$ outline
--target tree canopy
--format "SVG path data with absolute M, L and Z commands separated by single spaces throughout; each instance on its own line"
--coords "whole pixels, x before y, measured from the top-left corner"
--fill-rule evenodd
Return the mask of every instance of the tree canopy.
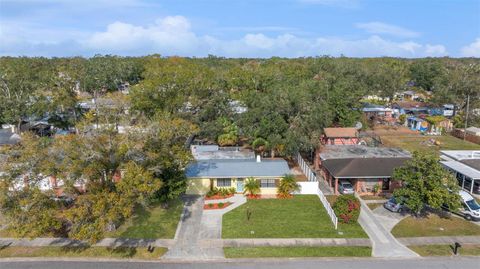
M 460 205 L 460 197 L 458 193 L 459 188 L 456 180 L 450 172 L 443 168 L 439 161 L 438 157 L 427 153 L 414 152 L 411 160 L 407 162 L 405 166 L 395 169 L 393 176 L 394 179 L 402 180 L 403 184 L 402 188 L 396 189 L 393 195 L 399 200 L 405 200 L 405 204 L 414 214 L 419 215 L 422 211 L 428 207 L 440 210 L 442 206 L 446 206 L 450 208 L 458 208 Z

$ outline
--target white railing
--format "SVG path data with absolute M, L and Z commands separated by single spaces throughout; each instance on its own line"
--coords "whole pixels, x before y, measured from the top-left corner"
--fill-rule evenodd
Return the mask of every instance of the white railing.
M 297 161 L 303 172 L 306 176 L 309 182 L 310 181 L 317 181 L 317 179 L 314 172 L 313 172 L 309 166 L 303 159 L 299 153 L 297 155 Z
M 335 228 L 336 230 L 338 226 L 338 219 L 335 213 L 330 204 L 323 193 L 317 185 L 317 191 L 316 193 L 330 218 Z M 308 181 L 312 181 L 319 182 L 317 179 L 316 175 L 314 174 L 312 170 L 309 166 L 304 160 L 298 152 L 297 157 L 297 161 L 302 170 L 307 177 Z
M 335 228 L 336 230 L 338 226 L 338 219 L 334 211 L 330 205 L 328 201 L 320 189 L 318 187 L 317 191 L 317 195 L 320 199 L 330 218 Z

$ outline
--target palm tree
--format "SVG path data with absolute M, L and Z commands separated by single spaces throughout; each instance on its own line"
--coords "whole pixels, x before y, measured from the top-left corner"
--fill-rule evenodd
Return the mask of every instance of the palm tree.
M 294 176 L 290 174 L 289 175 L 285 175 L 281 180 L 277 189 L 277 192 L 279 196 L 284 198 L 289 197 L 290 197 L 292 192 L 298 191 L 300 190 L 300 186 L 296 181 Z
M 243 190 L 244 195 L 253 196 L 258 195 L 260 192 L 260 182 L 254 178 L 252 177 L 245 179 L 244 188 L 244 192 Z

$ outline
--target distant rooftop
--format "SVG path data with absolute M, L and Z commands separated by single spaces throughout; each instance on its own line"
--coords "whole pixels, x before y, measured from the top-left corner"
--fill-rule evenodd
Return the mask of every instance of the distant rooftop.
M 220 147 L 217 145 L 191 145 L 190 147 L 193 156 L 195 160 L 204 160 L 237 159 L 255 159 L 255 155 L 253 151 L 245 149 L 238 147 Z
M 402 158 L 400 157 L 406 158 L 411 157 L 411 154 L 407 151 L 398 148 L 378 147 L 371 147 L 360 145 L 326 145 L 320 154 L 322 160 L 336 159 L 357 158 Z
M 349 127 L 345 128 L 324 128 L 324 132 L 326 137 L 333 138 L 338 138 L 353 137 L 357 137 L 358 134 L 357 129 L 356 129 L 352 127 Z
M 0 129 L 0 145 L 12 145 L 20 142 L 20 136 L 12 132 L 11 129 Z
M 471 126 L 473 127 L 469 127 L 465 130 L 468 132 L 475 133 L 480 133 L 480 128 L 476 127 Z
M 442 154 L 441 158 L 448 161 L 454 160 L 458 161 L 472 159 L 480 159 L 480 150 L 441 150 L 440 153 Z
M 290 173 L 290 170 L 286 161 L 282 159 L 266 160 L 262 160 L 258 162 L 254 159 L 232 159 L 228 160 L 205 160 L 193 162 L 186 167 L 186 176 L 189 178 L 236 178 L 259 177 L 267 177 L 278 178 Z
M 391 106 L 396 107 L 397 107 L 409 109 L 425 109 L 429 107 L 429 104 L 423 102 L 411 101 L 397 101 Z
M 480 160 L 478 159 L 471 159 L 471 160 L 457 161 L 453 160 L 449 160 L 441 161 L 441 163 L 445 166 L 466 176 L 473 179 L 480 179 L 480 171 L 474 166 L 478 167 L 479 164 L 480 166 Z M 475 163 L 469 163 L 469 164 L 464 163 L 465 161 L 469 162 L 468 161 L 472 162 L 473 161 Z
M 383 112 L 392 111 L 392 109 L 382 105 L 367 103 L 366 102 L 363 106 L 362 111 L 365 112 Z

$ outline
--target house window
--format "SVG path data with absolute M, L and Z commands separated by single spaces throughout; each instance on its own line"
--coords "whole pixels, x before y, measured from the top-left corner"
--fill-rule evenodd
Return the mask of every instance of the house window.
M 275 179 L 262 179 L 261 182 L 261 188 L 273 188 L 277 187 L 275 185 Z
M 227 178 L 222 178 L 224 179 L 217 179 L 217 187 L 231 187 L 231 179 Z
M 388 191 L 390 188 L 390 179 L 386 178 L 384 178 L 382 184 L 382 190 L 384 191 Z

